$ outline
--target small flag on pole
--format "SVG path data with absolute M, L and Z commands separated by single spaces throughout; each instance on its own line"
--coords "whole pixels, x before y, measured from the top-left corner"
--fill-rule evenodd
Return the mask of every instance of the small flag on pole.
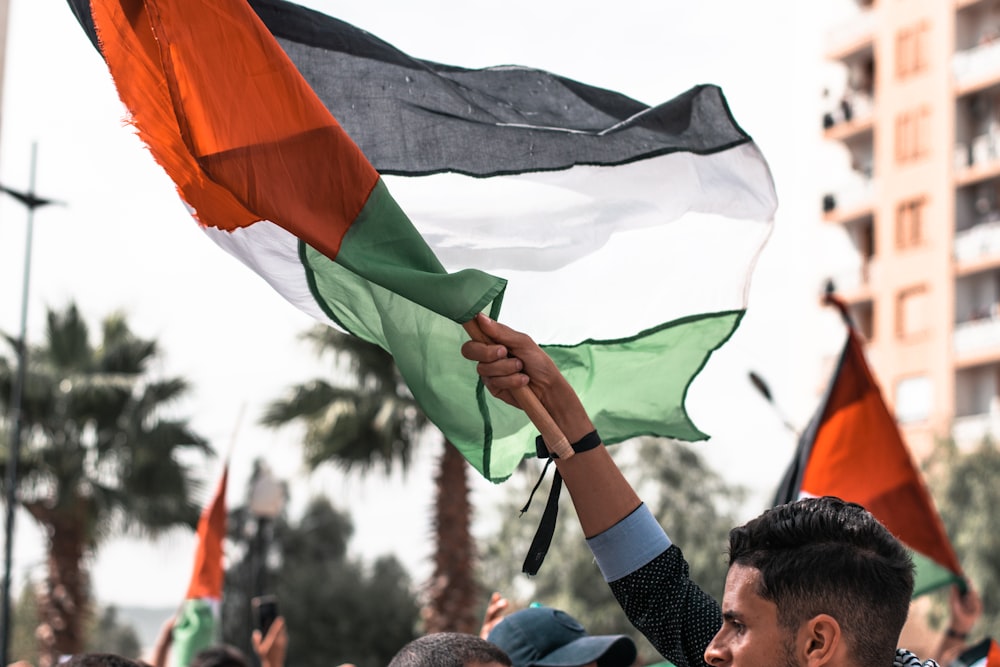
M 831 495 L 864 506 L 911 550 L 917 567 L 914 597 L 945 585 L 963 582 L 961 568 L 934 503 L 902 437 L 895 419 L 884 402 L 877 382 L 866 360 L 862 340 L 849 322 L 846 305 L 834 295 L 828 295 L 828 301 L 839 309 L 848 323 L 847 339 L 823 401 L 800 439 L 795 457 L 785 474 L 775 498 L 775 504 L 790 502 L 802 497 Z
M 994 638 L 988 637 L 971 646 L 961 653 L 952 664 L 952 667 L 1000 667 L 1000 646 Z
M 226 495 L 228 475 L 228 466 L 227 462 L 211 502 L 204 508 L 197 527 L 197 542 L 192 574 L 186 596 L 174 624 L 171 654 L 173 667 L 186 667 L 197 652 L 216 643 L 216 628 L 224 581 L 224 545 L 227 523 Z

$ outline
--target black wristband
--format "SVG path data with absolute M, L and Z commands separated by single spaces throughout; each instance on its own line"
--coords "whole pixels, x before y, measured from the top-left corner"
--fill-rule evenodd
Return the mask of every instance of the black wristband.
M 554 476 L 546 506 L 522 567 L 524 574 L 536 575 L 548 550 L 554 533 L 559 504 L 560 491 L 562 486 L 562 477 L 557 469 Z M 548 459 L 538 480 L 521 512 L 526 512 L 537 489 L 553 459 L 559 458 L 555 453 L 548 450 L 542 437 L 538 436 L 536 440 L 536 453 L 538 457 Z M 601 439 L 595 429 L 570 446 L 578 454 L 597 447 L 601 444 Z
M 595 448 L 601 444 L 601 439 L 597 431 L 595 430 L 583 436 L 579 441 L 571 444 L 572 449 L 577 453 L 581 453 Z M 540 458 L 560 458 L 554 453 L 549 451 L 541 435 L 536 437 L 536 455 Z
M 968 637 L 968 633 L 959 632 L 949 627 L 946 631 L 947 637 L 959 640 L 966 640 Z

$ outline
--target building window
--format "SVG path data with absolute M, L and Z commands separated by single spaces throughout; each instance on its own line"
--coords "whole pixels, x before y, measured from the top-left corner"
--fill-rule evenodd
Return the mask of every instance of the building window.
M 923 220 L 925 213 L 926 197 L 922 196 L 901 202 L 897 205 L 896 214 L 895 236 L 897 249 L 906 249 L 921 245 L 923 241 Z
M 901 163 L 913 161 L 926 156 L 929 152 L 929 130 L 930 110 L 926 106 L 919 109 L 897 114 L 895 125 L 895 157 L 897 162 Z
M 896 383 L 895 392 L 895 411 L 897 421 L 903 424 L 925 421 L 930 417 L 933 404 L 933 386 L 928 376 L 914 376 L 902 379 Z
M 919 336 L 927 332 L 930 324 L 928 302 L 929 298 L 926 285 L 917 285 L 897 292 L 896 303 L 896 336 L 901 339 L 907 339 Z
M 903 79 L 924 70 L 927 66 L 928 62 L 926 51 L 928 39 L 929 25 L 925 22 L 921 22 L 913 26 L 899 30 L 896 35 L 896 72 L 897 78 Z

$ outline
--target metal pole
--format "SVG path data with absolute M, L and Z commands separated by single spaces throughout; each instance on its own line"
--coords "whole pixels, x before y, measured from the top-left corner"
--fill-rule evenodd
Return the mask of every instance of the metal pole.
M 253 611 L 253 598 L 263 594 L 266 563 L 266 550 L 264 530 L 267 519 L 258 515 L 255 519 L 255 533 L 252 545 L 253 556 L 252 561 L 252 584 L 249 608 L 250 612 L 249 634 L 246 638 L 249 648 L 247 655 L 251 667 L 261 667 L 261 661 L 253 647 L 252 636 L 256 623 L 256 617 Z
M 10 616 L 11 601 L 12 552 L 17 496 L 18 463 L 20 453 L 22 422 L 21 408 L 23 387 L 25 380 L 28 352 L 26 338 L 27 316 L 33 231 L 33 213 L 37 205 L 27 204 L 28 209 L 19 335 L 17 342 L 18 368 L 11 394 L 10 410 L 12 418 L 12 426 L 7 460 L 6 483 L 5 554 L 2 593 L 2 623 L 0 627 L 0 665 L 9 665 L 8 654 L 12 625 Z M 30 201 L 34 202 L 37 143 L 32 143 L 29 189 L 28 193 Z

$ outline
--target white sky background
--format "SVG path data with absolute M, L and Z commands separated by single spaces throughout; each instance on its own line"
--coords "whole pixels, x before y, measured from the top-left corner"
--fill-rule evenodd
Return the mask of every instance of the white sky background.
M 294 429 L 274 433 L 256 425 L 264 405 L 292 384 L 312 377 L 320 370 L 297 335 L 313 323 L 251 272 L 209 241 L 189 217 L 169 181 L 121 121 L 122 111 L 106 70 L 63 0 L 11 0 L 0 144 L 0 184 L 26 190 L 31 143 L 38 141 L 37 194 L 69 203 L 36 211 L 29 308 L 28 341 L 42 341 L 46 306 L 60 309 L 74 299 L 97 335 L 101 317 L 124 309 L 135 332 L 162 343 L 162 372 L 191 379 L 194 391 L 178 409 L 222 454 L 235 437 L 229 499 L 239 503 L 253 458 L 261 456 L 292 485 L 292 513 L 314 493 L 326 493 L 338 507 L 351 509 L 355 524 L 354 551 L 367 556 L 395 552 L 419 582 L 429 574 L 431 471 L 439 447 L 432 442 L 405 479 L 366 481 L 327 470 L 307 477 L 302 468 Z M 782 411 L 798 426 L 805 425 L 844 333 L 836 317 L 817 306 L 824 278 L 850 264 L 842 231 L 820 223 L 821 184 L 842 157 L 821 143 L 822 88 L 829 72 L 820 59 L 829 22 L 850 8 L 850 0 L 724 0 L 619 2 L 510 0 L 502 4 L 451 0 L 314 0 L 305 3 L 362 27 L 416 57 L 469 67 L 509 64 L 533 66 L 625 93 L 650 105 L 662 102 L 698 83 L 720 84 L 740 125 L 754 137 L 772 166 L 780 203 L 774 232 L 755 273 L 748 316 L 735 336 L 713 358 L 691 389 L 687 404 L 696 423 L 713 438 L 700 446 L 710 463 L 727 478 L 754 491 L 746 516 L 755 515 L 766 503 L 792 454 L 795 438 L 746 379 L 751 368 L 766 378 Z M 193 538 L 180 530 L 153 543 L 119 539 L 102 546 L 94 567 L 94 584 L 101 603 L 170 607 L 180 601 L 189 578 Z M 16 334 L 19 324 L 26 210 L 7 196 L 0 203 L 0 330 Z M 45 550 L 28 516 L 18 516 L 14 583 L 42 573 Z M 504 490 L 475 478 L 479 534 L 490 531 L 491 509 Z M 218 459 L 205 468 L 206 496 L 220 471 Z

